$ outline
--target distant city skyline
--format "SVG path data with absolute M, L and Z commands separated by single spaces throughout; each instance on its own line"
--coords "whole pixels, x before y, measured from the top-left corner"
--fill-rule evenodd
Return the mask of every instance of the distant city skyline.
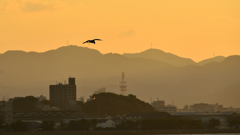
M 179 0 L 161 1 L 157 0 L 141 1 L 131 0 L 127 1 L 91 0 L 92 1 L 76 0 L 67 1 L 65 0 L 36 0 L 32 1 L 24 0 L 13 0 L 9 1 L 0 1 L 0 15 L 1 19 L 0 26 L 0 39 L 1 47 L 0 54 L 10 50 L 17 50 L 43 52 L 68 45 L 76 45 L 96 49 L 103 53 L 134 53 L 143 51 L 152 48 L 158 49 L 175 54 L 181 57 L 190 58 L 197 62 L 215 56 L 221 56 L 240 55 L 240 43 L 239 39 L 240 35 L 240 1 L 236 0 L 222 0 L 200 1 Z M 82 44 L 85 40 L 95 39 L 96 37 L 104 40 L 94 45 Z

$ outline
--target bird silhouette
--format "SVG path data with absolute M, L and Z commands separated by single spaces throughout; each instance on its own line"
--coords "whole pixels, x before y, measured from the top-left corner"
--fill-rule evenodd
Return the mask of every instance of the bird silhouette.
M 88 40 L 84 42 L 83 43 L 83 44 L 87 43 L 91 44 L 89 43 L 94 43 L 95 45 L 95 40 L 102 41 L 101 39 L 94 39 L 92 40 Z

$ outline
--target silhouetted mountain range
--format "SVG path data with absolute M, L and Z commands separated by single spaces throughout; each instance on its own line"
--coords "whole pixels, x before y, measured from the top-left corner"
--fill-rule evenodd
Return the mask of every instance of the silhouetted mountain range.
M 183 58 L 176 55 L 170 53 L 166 53 L 160 50 L 156 49 L 151 49 L 138 53 L 137 53 L 132 54 L 126 53 L 122 55 L 130 58 L 143 58 L 157 60 L 159 61 L 168 63 L 174 66 L 182 66 L 193 65 L 197 65 L 195 64 L 197 63 L 192 60 L 188 58 Z
M 215 57 L 203 60 L 199 62 L 198 61 L 198 65 L 203 65 L 214 62 L 218 62 L 218 63 L 223 61 L 225 58 L 224 56 L 217 56 Z
M 67 80 L 69 76 L 76 77 L 77 93 L 78 98 L 83 95 L 86 98 L 99 88 L 106 87 L 108 92 L 120 93 L 119 83 L 121 80 L 121 73 L 125 72 L 125 78 L 127 82 L 127 93 L 136 95 L 139 99 L 150 102 L 149 98 L 163 100 L 167 103 L 173 103 L 181 107 L 185 104 L 190 104 L 202 102 L 207 103 L 219 103 L 228 106 L 240 107 L 239 103 L 240 99 L 240 87 L 239 83 L 240 77 L 240 56 L 230 56 L 221 61 L 217 57 L 203 62 L 196 63 L 190 59 L 182 58 L 178 56 L 155 49 L 150 49 L 138 54 L 101 54 L 98 50 L 75 46 L 65 46 L 57 49 L 41 53 L 34 52 L 10 51 L 0 54 L 0 94 L 4 96 L 15 97 L 32 95 L 37 96 L 44 95 L 49 97 L 49 85 Z

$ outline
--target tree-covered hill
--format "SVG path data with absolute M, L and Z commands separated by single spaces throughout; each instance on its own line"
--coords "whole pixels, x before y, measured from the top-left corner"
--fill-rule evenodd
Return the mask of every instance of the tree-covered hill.
M 83 111 L 92 115 L 97 116 L 110 116 L 125 115 L 136 112 L 155 112 L 155 109 L 149 104 L 136 98 L 136 96 L 132 95 L 131 94 L 127 96 L 114 94 L 115 93 L 98 93 L 100 94 L 96 94 L 92 95 L 93 100 L 86 102 L 83 106 Z

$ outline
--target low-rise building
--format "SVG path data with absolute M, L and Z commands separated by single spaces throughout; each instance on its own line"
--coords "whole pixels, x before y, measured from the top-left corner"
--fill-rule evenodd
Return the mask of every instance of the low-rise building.
M 161 100 L 156 100 L 158 101 L 153 101 L 151 104 L 157 111 L 162 112 L 166 112 L 173 115 L 177 112 L 177 107 L 173 105 L 165 105 L 165 102 Z
M 172 105 L 166 105 L 168 106 L 164 106 L 162 107 L 156 108 L 157 111 L 162 112 L 166 112 L 173 115 L 177 112 L 177 107 Z
M 235 113 L 233 112 L 211 112 L 213 113 L 205 112 L 178 112 L 174 114 L 176 115 L 174 116 L 178 116 L 184 118 L 192 119 L 196 119 L 200 120 L 204 123 L 206 123 L 210 120 L 213 119 L 217 119 L 219 120 L 221 125 L 227 125 L 227 117 Z
M 185 105 L 183 109 L 179 109 L 178 112 L 206 112 L 210 113 L 217 112 L 234 112 L 238 113 L 240 112 L 240 108 L 227 107 L 223 107 L 223 105 L 219 105 L 218 103 L 214 104 L 202 103 L 196 103 L 192 105 Z
M 189 110 L 193 112 L 218 112 L 222 110 L 223 109 L 223 105 L 219 105 L 218 103 L 214 104 L 201 103 L 197 103 L 197 104 L 190 105 Z
M 96 128 L 116 128 L 116 124 L 113 120 L 109 119 L 105 122 L 101 123 L 97 123 Z

